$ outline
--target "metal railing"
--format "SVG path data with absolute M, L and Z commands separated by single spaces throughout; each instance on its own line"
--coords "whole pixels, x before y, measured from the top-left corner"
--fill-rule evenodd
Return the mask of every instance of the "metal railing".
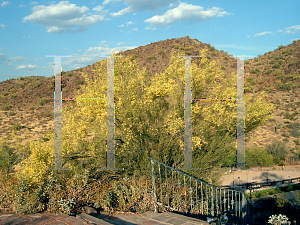
M 203 219 L 220 215 L 227 215 L 229 222 L 236 224 L 247 224 L 247 200 L 245 194 L 240 191 L 214 186 L 204 181 L 191 176 L 179 170 L 166 165 L 152 158 L 148 157 L 151 162 L 151 166 L 153 187 L 155 212 L 158 212 L 158 206 L 161 206 L 173 211 L 182 213 L 199 218 Z M 159 182 L 156 182 L 155 176 L 159 177 Z M 154 163 L 158 163 L 156 169 Z

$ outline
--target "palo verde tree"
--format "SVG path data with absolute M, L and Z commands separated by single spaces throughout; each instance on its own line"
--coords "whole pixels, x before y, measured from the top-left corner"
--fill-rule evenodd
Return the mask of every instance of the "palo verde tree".
M 136 170 L 145 171 L 146 176 L 150 174 L 150 164 L 148 156 L 176 168 L 182 168 L 184 161 L 183 157 L 184 141 L 184 100 L 185 58 L 173 55 L 170 60 L 168 68 L 163 72 L 152 77 L 145 69 L 139 70 L 136 59 L 129 57 L 115 57 L 114 69 L 115 83 L 115 129 L 116 149 L 116 168 L 123 168 L 130 173 Z M 77 101 L 69 104 L 63 110 L 63 165 L 72 169 L 72 173 L 80 173 L 84 170 L 95 171 L 96 168 L 105 167 L 107 101 Z M 207 176 L 211 176 L 215 167 L 224 164 L 224 159 L 234 153 L 236 122 L 236 102 L 205 102 L 201 101 L 192 104 L 193 146 L 193 168 L 202 168 L 194 175 L 207 181 Z M 230 78 L 226 78 L 217 62 L 208 60 L 205 49 L 198 53 L 202 56 L 199 66 L 192 62 L 192 82 L 193 98 L 235 98 L 237 75 L 233 73 Z M 53 166 L 53 132 L 48 134 L 48 142 L 38 143 L 33 146 L 31 156 L 19 165 L 23 168 L 18 173 L 22 176 L 37 180 L 52 172 L 44 170 Z M 246 133 L 264 124 L 272 117 L 273 105 L 266 101 L 264 91 L 258 98 L 253 100 L 251 94 L 245 95 L 246 109 Z M 96 71 L 98 75 L 91 80 L 84 74 L 87 85 L 80 89 L 76 98 L 86 99 L 91 98 L 106 98 L 107 85 L 107 60 L 96 62 Z M 218 180 L 211 178 L 214 183 Z

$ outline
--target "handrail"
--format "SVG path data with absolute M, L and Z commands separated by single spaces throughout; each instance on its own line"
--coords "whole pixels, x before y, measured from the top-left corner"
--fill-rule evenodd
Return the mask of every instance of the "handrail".
M 226 188 L 215 186 L 204 181 L 187 174 L 180 170 L 169 166 L 152 158 L 148 157 L 151 163 L 152 181 L 153 185 L 154 203 L 155 212 L 158 212 L 158 205 L 169 209 L 175 211 L 202 218 L 205 219 L 209 216 L 222 215 L 226 214 L 230 221 L 236 224 L 246 224 L 248 214 L 247 212 L 248 208 L 247 206 L 248 202 L 244 192 Z M 156 188 L 154 163 L 158 163 L 158 170 L 160 182 L 160 187 Z M 174 171 L 177 172 L 177 177 L 178 181 L 176 185 L 174 185 Z M 190 187 L 187 189 L 186 181 L 186 177 L 189 178 Z M 162 176 L 161 165 L 165 168 L 165 175 Z M 172 174 L 172 180 L 170 175 L 168 178 L 168 168 Z M 169 193 L 169 188 L 173 189 L 173 195 Z M 183 182 L 180 182 L 180 175 L 183 175 Z M 197 184 L 192 188 L 192 181 Z M 162 177 L 165 177 L 165 182 L 162 182 Z M 182 202 L 185 203 L 182 208 Z M 187 192 L 191 193 L 188 196 Z M 168 180 L 172 181 L 170 184 Z M 168 203 L 164 204 L 166 200 Z M 185 209 L 183 213 L 183 208 Z

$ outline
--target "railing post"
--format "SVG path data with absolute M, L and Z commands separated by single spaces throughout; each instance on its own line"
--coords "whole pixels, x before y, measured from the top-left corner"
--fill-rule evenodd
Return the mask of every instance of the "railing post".
M 214 197 L 213 191 L 213 187 L 211 187 L 211 215 L 214 216 L 214 198 L 213 195 Z
M 154 200 L 154 205 L 155 209 L 154 212 L 157 213 L 158 213 L 157 199 L 156 190 L 155 183 L 154 168 L 154 164 L 152 159 L 151 158 L 151 163 L 152 179 L 153 186 Z

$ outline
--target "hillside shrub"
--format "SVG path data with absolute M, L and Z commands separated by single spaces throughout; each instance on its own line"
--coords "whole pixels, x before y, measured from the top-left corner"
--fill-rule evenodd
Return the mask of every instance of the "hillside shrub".
M 15 121 L 11 127 L 12 130 L 17 131 L 18 131 L 22 129 L 22 126 L 18 123 L 20 122 Z
M 288 90 L 286 91 L 292 90 L 292 85 L 289 83 L 283 83 L 280 81 L 278 82 L 277 83 L 277 88 L 281 90 Z
M 39 105 L 43 105 L 49 102 L 52 102 L 53 100 L 54 99 L 49 97 L 47 98 L 40 98 L 38 99 L 38 103 Z
M 12 106 L 5 104 L 1 106 L 2 111 L 7 111 L 11 109 L 12 107 Z
M 275 164 L 279 164 L 282 161 L 284 161 L 287 155 L 287 149 L 285 143 L 282 142 L 277 140 L 274 140 L 273 143 L 266 146 L 265 149 L 267 153 L 273 156 L 273 160 Z
M 299 133 L 300 127 L 300 123 L 294 122 L 288 125 L 286 126 L 291 129 L 291 132 L 290 133 L 292 136 L 298 138 L 296 137 L 300 137 L 300 131 Z
M 276 68 L 280 68 L 280 65 L 277 61 L 275 64 L 274 62 L 273 68 L 278 69 Z
M 229 57 L 227 56 L 223 56 L 224 61 L 225 60 L 229 60 Z
M 161 50 L 157 53 L 160 55 L 164 54 L 166 53 L 162 50 Z
M 13 98 L 15 98 L 19 95 L 14 94 L 9 95 Z
M 83 81 L 79 79 L 78 80 L 77 78 L 76 83 L 80 85 L 83 84 Z
M 25 85 L 25 82 L 21 82 L 23 83 L 19 83 L 19 86 L 23 89 Z
M 283 47 L 285 46 L 281 45 L 277 47 L 279 48 L 277 49 L 280 49 L 285 48 Z
M 266 76 L 267 75 L 273 72 L 273 70 L 271 69 L 269 69 L 265 71 Z
M 2 92 L 3 97 L 4 96 L 7 96 L 9 94 L 6 92 Z
M 254 68 L 250 70 L 250 73 L 255 74 L 257 73 L 256 68 L 255 70 Z
M 272 155 L 268 154 L 263 148 L 255 147 L 251 148 L 246 148 L 245 151 L 245 156 L 246 166 L 247 168 L 259 166 L 270 166 L 274 165 L 273 159 Z
M 256 79 L 253 77 L 248 77 L 247 79 L 247 83 L 248 81 L 251 85 L 255 85 L 256 83 Z
M 11 88 L 9 91 L 9 92 L 14 93 L 16 92 L 16 89 L 15 88 Z

